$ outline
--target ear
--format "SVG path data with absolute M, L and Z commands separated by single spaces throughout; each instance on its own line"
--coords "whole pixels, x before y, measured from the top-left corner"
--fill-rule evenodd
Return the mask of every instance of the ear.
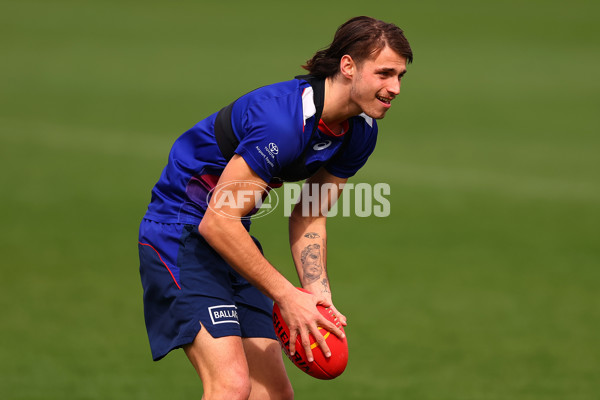
M 345 55 L 341 58 L 340 63 L 340 71 L 343 76 L 351 80 L 356 73 L 356 65 L 354 61 L 350 55 Z

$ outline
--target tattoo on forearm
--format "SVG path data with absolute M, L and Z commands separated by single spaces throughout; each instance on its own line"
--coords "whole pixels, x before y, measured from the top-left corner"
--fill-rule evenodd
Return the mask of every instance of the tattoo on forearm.
M 323 278 L 321 282 L 323 288 L 322 292 L 327 293 L 331 293 L 329 289 L 328 280 L 327 278 Z
M 301 253 L 301 261 L 302 267 L 304 274 L 304 279 L 306 283 L 313 282 L 317 280 L 321 277 L 323 270 L 321 259 L 321 246 L 318 244 L 311 244 L 304 248 L 304 249 Z
M 311 239 L 315 239 L 320 237 L 320 235 L 318 233 L 314 232 L 309 232 L 305 234 L 304 237 Z

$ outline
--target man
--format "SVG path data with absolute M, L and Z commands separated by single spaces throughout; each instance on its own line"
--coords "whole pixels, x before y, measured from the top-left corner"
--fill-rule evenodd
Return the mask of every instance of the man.
M 276 301 L 290 330 L 290 351 L 294 353 L 296 337 L 300 337 L 308 358 L 312 362 L 309 333 L 313 335 L 324 353 L 329 354 L 328 346 L 318 329 L 319 325 L 341 338 L 341 330 L 321 316 L 315 305 L 329 306 L 345 326 L 346 318 L 333 306 L 326 266 L 326 246 L 325 211 L 336 201 L 339 190 L 321 198 L 325 204 L 308 213 L 297 204 L 288 222 L 291 251 L 302 286 L 313 294 L 300 292 L 264 258 L 259 242 L 249 234 L 250 216 L 260 202 L 263 189 L 276 186 L 282 182 L 306 179 L 317 190 L 324 185 L 339 188 L 364 165 L 374 148 L 377 134 L 376 119 L 383 118 L 400 90 L 400 81 L 413 57 L 408 41 L 397 26 L 367 17 L 355 17 L 339 27 L 329 48 L 319 51 L 304 67 L 310 75 L 260 88 L 241 97 L 220 111 L 201 121 L 177 140 L 171 150 L 168 163 L 152 192 L 152 199 L 140 227 L 139 247 L 145 318 L 153 357 L 156 361 L 175 348 L 182 347 L 202 380 L 205 399 L 289 399 L 294 395 L 283 364 L 280 347 L 276 341 L 271 319 L 272 302 Z M 246 196 L 249 189 L 258 192 L 259 196 Z

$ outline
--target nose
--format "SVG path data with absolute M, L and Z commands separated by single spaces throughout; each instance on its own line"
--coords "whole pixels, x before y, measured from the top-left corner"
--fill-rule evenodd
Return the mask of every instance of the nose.
M 392 79 L 387 89 L 389 93 L 395 96 L 396 96 L 400 93 L 401 81 L 400 79 Z

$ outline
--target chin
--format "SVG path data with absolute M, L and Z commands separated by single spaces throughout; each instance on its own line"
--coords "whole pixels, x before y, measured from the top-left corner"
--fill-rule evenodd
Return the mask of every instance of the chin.
M 364 111 L 365 114 L 370 117 L 377 120 L 383 119 L 385 117 L 386 113 L 385 111 L 383 112 L 372 112 Z

